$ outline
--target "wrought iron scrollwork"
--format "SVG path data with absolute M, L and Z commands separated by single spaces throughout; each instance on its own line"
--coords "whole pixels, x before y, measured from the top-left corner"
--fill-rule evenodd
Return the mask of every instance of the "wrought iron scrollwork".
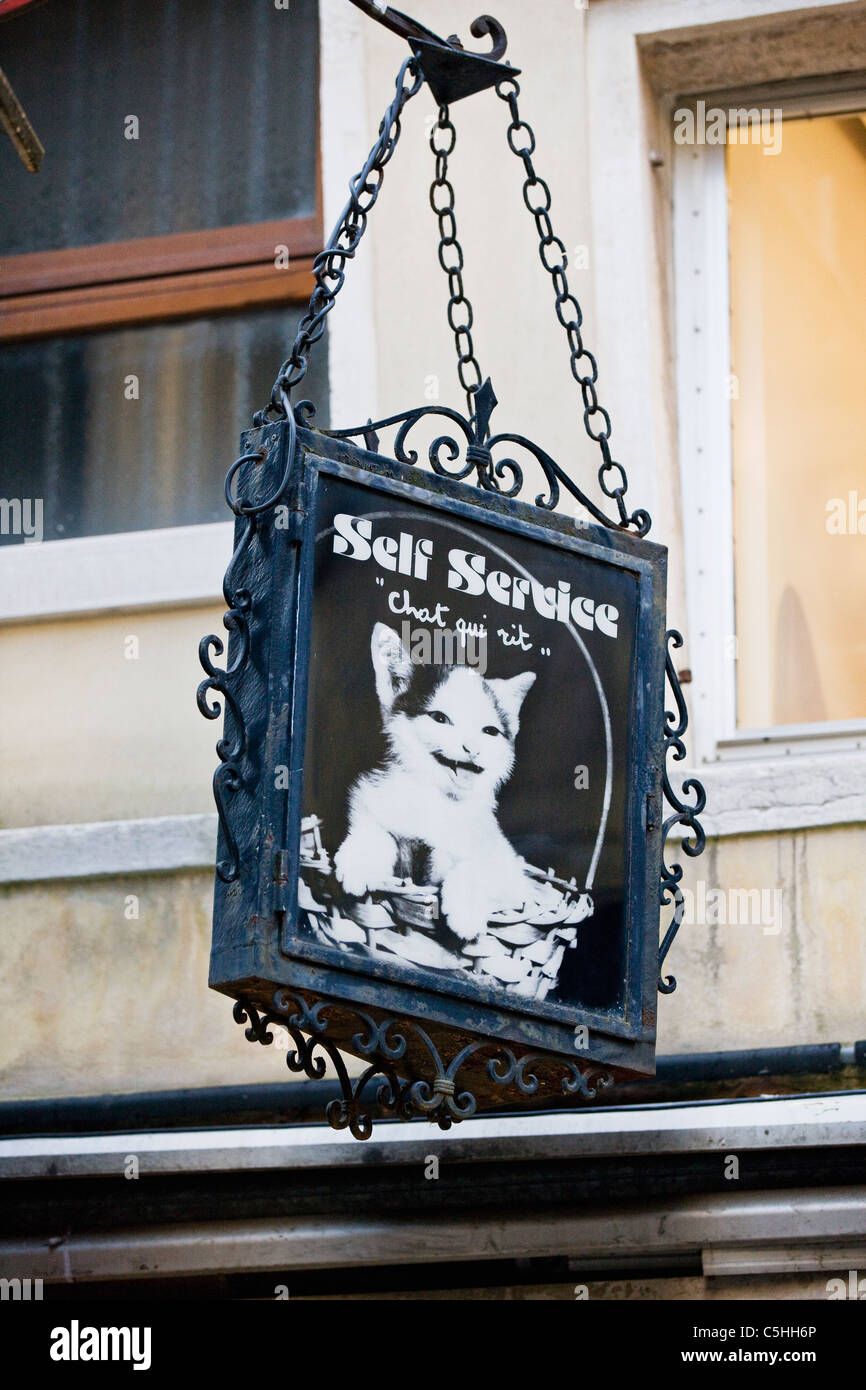
M 514 445 L 526 452 L 540 469 L 548 489 L 534 497 L 535 506 L 553 511 L 560 501 L 562 489 L 574 497 L 598 524 L 611 529 L 630 530 L 640 536 L 645 534 L 651 522 L 647 513 L 637 510 L 623 522 L 607 515 L 544 449 L 523 435 L 505 432 L 489 435 L 489 420 L 497 401 L 489 377 L 473 395 L 474 414 L 468 419 L 452 408 L 439 404 L 420 407 L 346 429 L 325 431 L 331 438 L 363 440 L 366 448 L 374 452 L 380 451 L 380 430 L 396 428 L 392 448 L 396 460 L 413 466 L 418 464 L 418 452 L 409 446 L 408 435 L 419 422 L 428 417 L 440 417 L 457 427 L 455 433 L 438 435 L 428 446 L 428 460 L 433 471 L 441 476 L 463 481 L 475 470 L 478 486 L 506 497 L 518 497 L 524 486 L 524 469 L 518 459 L 508 456 L 495 459 L 493 451 L 501 445 Z M 298 403 L 298 423 L 309 426 L 314 416 L 311 402 Z
M 523 1095 L 530 1096 L 536 1094 L 539 1088 L 538 1078 L 532 1071 L 533 1066 L 537 1066 L 539 1055 L 531 1053 L 516 1056 L 511 1049 L 503 1048 L 488 1063 L 488 1073 L 492 1079 L 502 1084 L 516 1084 Z M 613 1077 L 602 1069 L 582 1066 L 576 1061 L 563 1061 L 565 1073 L 561 1080 L 562 1092 L 570 1095 L 579 1094 L 585 1099 L 595 1099 L 600 1091 L 613 1084 Z
M 539 1092 L 539 1080 L 534 1071 L 545 1058 L 533 1052 L 518 1056 L 512 1048 L 487 1040 L 467 1043 L 446 1061 L 423 1025 L 403 1017 L 387 1017 L 378 1022 L 361 1010 L 342 1001 L 319 999 L 312 1003 L 287 988 L 275 991 L 269 1009 L 261 1011 L 245 998 L 234 1004 L 234 1021 L 245 1026 L 246 1039 L 268 1046 L 275 1041 L 271 1029 L 276 1024 L 285 1027 L 295 1047 L 286 1056 L 288 1070 L 321 1080 L 330 1060 L 343 1095 L 326 1106 L 326 1118 L 333 1129 L 349 1129 L 355 1139 L 369 1139 L 373 1127 L 368 1108 L 373 1098 L 380 1110 L 404 1121 L 425 1118 L 445 1130 L 476 1113 L 478 1099 L 460 1075 L 472 1059 L 483 1062 L 485 1075 L 498 1086 L 514 1086 L 527 1098 Z M 591 1101 L 614 1080 L 603 1068 L 566 1059 L 557 1059 L 563 1070 L 559 1085 L 563 1096 L 578 1095 Z M 350 1077 L 343 1056 L 329 1031 L 334 1011 L 358 1020 L 358 1030 L 351 1038 L 352 1051 L 369 1063 L 358 1076 Z M 429 1063 L 430 1078 L 414 1079 L 401 1074 L 399 1064 L 406 1061 L 410 1037 Z M 364 1098 L 368 1086 L 375 1078 L 380 1078 L 374 1097 Z
M 221 881 L 229 885 L 240 873 L 239 849 L 228 812 L 228 798 L 242 786 L 242 760 L 246 751 L 246 729 L 242 710 L 232 690 L 232 684 L 247 662 L 250 644 L 251 593 L 238 580 L 260 516 L 275 506 L 285 491 L 294 457 L 297 424 L 293 414 L 289 422 L 289 432 L 283 472 L 276 489 L 263 501 L 254 503 L 232 492 L 234 482 L 244 464 L 261 463 L 268 453 L 264 448 L 240 456 L 229 468 L 225 481 L 225 498 L 228 506 L 243 525 L 223 581 L 223 594 L 227 608 L 222 623 L 236 646 L 231 662 L 221 669 L 214 661 L 226 651 L 223 639 L 214 633 L 203 637 L 199 644 L 199 660 L 206 674 L 197 691 L 197 706 L 204 717 L 213 721 L 222 714 L 224 703 L 227 713 L 223 737 L 215 744 L 219 763 L 213 777 L 213 794 L 227 855 L 216 863 L 216 872 Z
M 265 408 L 253 416 L 255 427 L 285 419 L 287 437 L 283 475 L 272 494 L 257 503 L 232 493 L 242 468 L 266 457 L 267 450 L 242 455 L 229 469 L 225 483 L 226 501 L 240 523 L 223 587 L 227 610 L 222 621 L 232 640 L 231 660 L 219 667 L 225 644 L 216 634 L 203 638 L 198 651 L 205 676 L 198 689 L 198 707 L 208 720 L 227 714 L 213 786 L 225 853 L 216 866 L 219 879 L 229 885 L 241 875 L 240 852 L 229 814 L 230 797 L 244 785 L 247 736 L 237 684 L 249 659 L 253 599 L 240 578 L 260 520 L 283 496 L 294 460 L 297 427 L 314 428 L 315 409 L 310 401 L 291 402 L 292 393 L 306 376 L 310 351 L 323 336 L 326 320 L 345 281 L 347 263 L 355 257 L 399 137 L 402 110 L 427 79 L 440 110 L 429 140 L 437 162 L 429 199 L 439 223 L 439 262 L 449 281 L 448 322 L 454 337 L 467 415 L 443 405 L 430 404 L 356 427 L 326 432 L 335 439 L 361 439 L 368 450 L 379 453 L 380 430 L 394 429 L 393 452 L 398 462 L 415 467 L 420 458 L 409 437 L 422 420 L 442 422 L 426 453 L 435 474 L 457 480 L 473 477 L 479 488 L 512 499 L 523 491 L 526 464 L 539 469 L 547 487 L 535 495 L 535 505 L 552 512 L 566 491 L 602 526 L 645 537 L 652 523 L 647 510 L 627 506 L 628 476 L 610 452 L 611 419 L 597 395 L 598 365 L 582 338 L 582 308 L 568 286 L 566 247 L 551 227 L 551 188 L 534 170 L 535 133 L 519 113 L 516 69 L 497 66 L 507 44 L 501 24 L 485 15 L 471 25 L 472 36 L 492 39 L 489 52 L 473 55 L 453 36 L 443 40 L 400 12 L 367 0 L 352 2 L 408 41 L 414 50 L 399 69 L 394 96 L 380 123 L 378 136 L 360 172 L 350 180 L 348 200 L 326 246 L 313 262 L 315 287 L 286 362 L 282 364 Z M 545 450 L 519 433 L 491 433 L 490 420 L 497 401 L 489 378 L 483 381 L 472 338 L 473 310 L 463 286 L 463 251 L 458 239 L 447 163 L 456 138 L 447 103 L 492 85 L 509 110 L 508 146 L 524 167 L 523 200 L 537 227 L 540 259 L 553 284 L 556 316 L 568 339 L 571 372 L 581 392 L 584 429 L 601 453 L 597 482 L 614 515 L 589 498 Z M 286 1058 L 289 1070 L 320 1080 L 331 1065 L 342 1092 L 325 1110 L 330 1125 L 363 1140 L 372 1134 L 371 1091 L 381 1112 L 406 1120 L 424 1117 L 444 1129 L 474 1114 L 495 1086 L 506 1096 L 596 1098 L 614 1079 L 602 1066 L 550 1053 L 525 1052 L 488 1039 L 454 1041 L 454 1055 L 444 1056 L 424 1026 L 403 1016 L 377 1018 L 341 1000 L 307 999 L 302 991 L 280 988 L 265 1008 L 241 997 L 233 1014 L 250 1041 L 272 1045 L 274 1023 L 284 1027 L 292 1044 Z M 699 818 L 707 803 L 703 786 L 692 776 L 675 791 L 666 759 L 684 760 L 687 711 L 670 651 L 683 643 L 674 630 L 666 634 L 666 676 L 675 707 L 665 712 L 663 794 L 672 811 L 663 823 L 659 902 L 674 909 L 658 950 L 659 991 L 672 993 L 677 981 L 661 971 L 683 916 L 682 865 L 665 861 L 666 843 L 678 826 L 684 855 L 696 857 L 707 840 Z M 361 1074 L 350 1077 L 341 1046 L 362 1060 Z
M 675 710 L 665 710 L 665 730 L 663 764 L 663 795 L 674 813 L 664 819 L 662 830 L 662 853 L 660 899 L 662 907 L 673 904 L 673 915 L 666 928 L 659 951 L 659 991 L 667 995 L 676 989 L 676 979 L 671 975 L 664 977 L 662 972 L 665 959 L 681 924 L 684 908 L 684 898 L 680 885 L 684 868 L 679 862 L 668 864 L 665 857 L 667 842 L 675 826 L 683 826 L 685 833 L 680 840 L 682 852 L 689 857 L 699 857 L 706 845 L 706 834 L 698 818 L 706 807 L 706 792 L 700 780 L 695 777 L 686 777 L 678 793 L 673 786 L 667 760 L 670 753 L 674 761 L 683 761 L 687 755 L 683 737 L 688 725 L 688 712 L 670 650 L 683 646 L 683 638 L 678 631 L 671 629 L 666 634 L 665 666 L 667 682 L 674 699 Z M 693 801 L 682 799 L 694 797 Z
M 227 795 L 238 790 L 241 784 L 241 761 L 246 748 L 246 732 L 243 716 L 229 684 L 247 661 L 250 640 L 249 623 L 252 597 L 247 589 L 239 585 L 236 578 L 256 527 L 254 515 L 247 514 L 245 524 L 226 571 L 223 583 L 223 594 L 227 608 L 222 624 L 237 643 L 232 662 L 221 669 L 213 659 L 222 656 L 226 647 L 222 639 L 214 633 L 202 638 L 199 644 L 199 660 L 207 676 L 197 689 L 197 705 L 203 716 L 213 721 L 223 713 L 223 705 L 215 696 L 221 697 L 231 718 L 232 736 L 227 736 L 228 717 L 224 727 L 224 735 L 215 745 L 220 764 L 213 775 L 213 794 L 228 856 L 217 862 L 216 873 L 225 884 L 234 881 L 239 874 L 239 851 L 227 812 Z M 241 456 L 230 468 L 226 481 L 227 501 L 238 516 L 241 506 L 231 498 L 229 489 L 233 478 L 243 464 L 262 460 L 262 451 Z

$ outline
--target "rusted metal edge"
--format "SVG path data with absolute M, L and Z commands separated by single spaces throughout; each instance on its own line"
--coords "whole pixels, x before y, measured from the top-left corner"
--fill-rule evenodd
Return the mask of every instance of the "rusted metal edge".
M 29 171 L 35 173 L 39 171 L 45 151 L 23 108 L 5 74 L 0 67 L 0 119 L 19 155 L 22 162 Z

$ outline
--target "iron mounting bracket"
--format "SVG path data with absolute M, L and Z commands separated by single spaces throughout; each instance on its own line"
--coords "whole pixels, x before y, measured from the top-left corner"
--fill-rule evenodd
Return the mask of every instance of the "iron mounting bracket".
M 437 103 L 442 106 L 496 85 L 503 78 L 516 76 L 521 71 L 501 61 L 507 46 L 507 37 L 501 24 L 491 16 L 481 15 L 472 22 L 470 31 L 474 38 L 489 36 L 493 45 L 487 54 L 467 53 L 456 34 L 444 39 L 406 15 L 374 0 L 350 0 L 363 12 L 408 42 L 420 62 L 424 77 Z

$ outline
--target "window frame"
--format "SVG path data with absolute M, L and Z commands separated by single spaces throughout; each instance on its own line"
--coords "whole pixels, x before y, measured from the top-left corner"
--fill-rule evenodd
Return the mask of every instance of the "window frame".
M 654 531 L 670 548 L 668 620 L 686 636 L 679 663 L 698 678 L 682 687 L 690 713 L 689 758 L 707 789 L 708 805 L 702 819 L 710 839 L 866 823 L 866 751 L 847 751 L 826 736 L 814 755 L 788 756 L 777 738 L 744 759 L 718 760 L 716 733 L 701 708 L 697 686 L 701 676 L 691 655 L 695 614 L 683 550 L 683 533 L 693 518 L 685 513 L 677 435 L 680 405 L 676 377 L 676 283 L 673 240 L 675 154 L 673 112 L 687 97 L 732 92 L 746 82 L 752 95 L 761 86 L 772 106 L 780 94 L 793 95 L 793 71 L 798 92 L 862 87 L 866 13 L 855 5 L 816 5 L 814 0 L 767 0 L 704 0 L 700 15 L 684 16 L 677 0 L 608 0 L 585 10 L 585 98 L 590 141 L 580 178 L 592 187 L 590 243 L 593 249 L 593 292 L 599 313 L 591 329 L 609 400 L 614 403 L 618 456 L 627 464 L 633 492 L 654 516 Z
M 317 90 L 314 210 L 307 216 L 7 256 L 0 268 L 0 346 L 29 340 L 279 306 L 306 306 L 315 285 L 313 265 L 324 244 L 321 93 Z M 231 548 L 232 523 L 228 521 L 170 528 L 153 528 L 0 547 L 0 625 L 131 610 L 189 606 L 218 601 L 226 557 Z M 319 73 L 323 71 L 323 4 L 319 1 Z M 288 247 L 288 266 L 276 267 L 276 251 Z
M 866 718 L 739 729 L 736 722 L 736 636 L 734 550 L 732 411 L 723 384 L 731 375 L 728 197 L 724 145 L 673 145 L 673 253 L 676 386 L 687 608 L 694 675 L 691 696 L 698 763 L 735 763 L 778 756 L 866 751 Z M 783 119 L 841 114 L 866 109 L 866 85 L 860 82 L 807 79 L 780 95 L 777 84 L 691 94 L 675 103 L 679 110 L 700 100 L 718 108 L 767 107 L 782 109 Z M 755 480 L 757 506 L 761 506 L 760 479 Z
M 309 217 L 10 256 L 5 259 L 0 277 L 0 342 L 12 342 L 77 332 L 186 317 L 281 302 L 303 303 L 313 290 L 313 258 L 322 248 L 321 213 Z M 284 269 L 275 268 L 276 246 L 289 247 L 289 265 Z

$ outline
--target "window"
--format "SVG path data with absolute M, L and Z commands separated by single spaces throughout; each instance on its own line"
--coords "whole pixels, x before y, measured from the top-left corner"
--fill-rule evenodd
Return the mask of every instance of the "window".
M 728 142 L 726 157 L 729 206 L 731 326 L 735 616 L 738 645 L 736 706 L 738 728 L 866 718 L 866 340 L 866 113 L 784 121 L 779 152 L 767 158 L 761 145 Z
M 861 617 L 866 596 L 866 396 L 861 388 L 866 366 L 866 247 L 862 234 L 866 204 L 866 100 L 859 90 L 762 100 L 714 96 L 697 115 L 709 131 L 709 108 L 725 110 L 729 121 L 720 141 L 691 141 L 675 146 L 674 220 L 680 449 L 695 724 L 702 761 L 866 746 L 866 636 Z M 731 124 L 731 110 L 766 107 L 763 139 L 759 124 Z
M 263 407 L 301 310 L 283 306 L 235 315 L 208 316 L 56 337 L 6 346 L 0 378 L 0 416 L 3 420 L 3 495 L 42 499 L 41 528 L 44 540 L 227 520 L 222 482 L 240 429 L 249 423 L 253 407 Z M 313 354 L 305 385 L 313 399 L 324 400 L 321 354 Z
M 321 247 L 317 117 L 318 38 L 315 0 L 293 0 L 289 9 L 247 0 L 48 0 L 0 24 L 0 60 L 47 151 L 39 174 L 26 172 L 7 139 L 0 142 L 0 363 L 0 472 L 3 496 L 42 499 L 44 540 L 225 520 L 221 485 L 237 435 L 266 400 L 312 286 L 312 258 Z M 324 346 L 311 366 L 311 389 L 325 415 Z M 25 539 L 6 524 L 0 543 Z

